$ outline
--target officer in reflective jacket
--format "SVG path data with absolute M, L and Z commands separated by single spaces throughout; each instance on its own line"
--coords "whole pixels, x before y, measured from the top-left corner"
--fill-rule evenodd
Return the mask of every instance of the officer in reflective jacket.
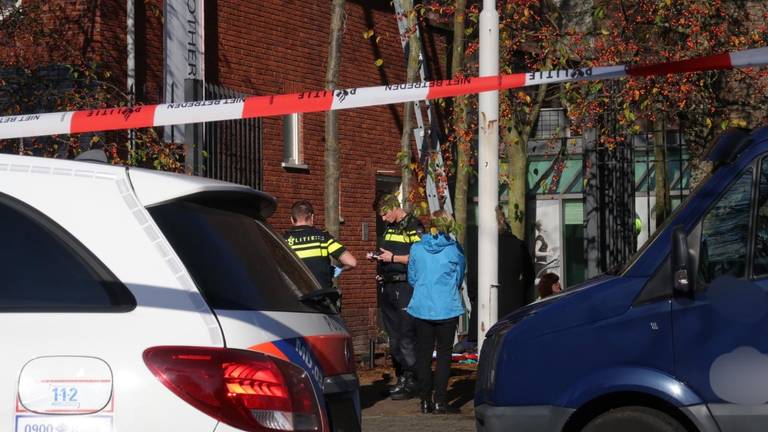
M 395 400 L 410 399 L 416 388 L 415 377 L 415 320 L 406 311 L 414 289 L 408 284 L 407 269 L 411 245 L 419 240 L 424 228 L 417 219 L 403 210 L 397 196 L 390 194 L 382 197 L 377 204 L 378 214 L 388 226 L 379 242 L 379 253 L 368 257 L 379 261 L 380 276 L 383 280 L 383 290 L 380 304 L 385 329 L 389 335 L 391 352 L 398 381 L 390 391 L 391 398 Z
M 333 288 L 333 280 L 341 271 L 351 269 L 356 266 L 356 259 L 342 244 L 337 241 L 327 232 L 314 227 L 314 211 L 311 203 L 305 200 L 301 200 L 294 203 L 291 210 L 291 220 L 293 227 L 284 233 L 284 237 L 291 248 L 307 266 L 323 288 Z M 341 265 L 340 269 L 331 265 L 330 257 L 336 258 Z

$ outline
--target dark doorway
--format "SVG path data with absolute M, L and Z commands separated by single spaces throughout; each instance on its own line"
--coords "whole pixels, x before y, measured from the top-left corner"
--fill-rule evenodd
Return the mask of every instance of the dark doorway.
M 377 212 L 376 206 L 377 207 L 380 197 L 384 195 L 397 192 L 399 190 L 401 181 L 400 177 L 385 175 L 376 175 L 376 194 L 374 202 L 374 212 Z M 376 234 L 377 244 L 379 238 L 384 235 L 385 225 L 377 213 L 376 216 Z

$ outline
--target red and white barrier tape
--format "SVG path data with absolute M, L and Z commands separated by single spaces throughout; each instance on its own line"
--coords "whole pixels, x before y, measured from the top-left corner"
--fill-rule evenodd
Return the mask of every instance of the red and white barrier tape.
M 754 49 L 671 62 L 637 66 L 626 65 L 533 72 L 505 75 L 345 89 L 333 91 L 315 91 L 269 96 L 253 96 L 245 98 L 214 100 L 64 112 L 21 115 L 0 117 L 0 139 L 152 127 L 182 124 L 345 109 L 365 107 L 447 97 L 544 84 L 619 78 L 625 76 L 648 76 L 760 66 L 768 64 L 768 47 Z

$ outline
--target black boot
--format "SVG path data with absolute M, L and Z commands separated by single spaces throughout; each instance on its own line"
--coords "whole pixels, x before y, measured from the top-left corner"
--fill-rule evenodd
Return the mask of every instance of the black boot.
M 415 381 L 412 372 L 404 372 L 403 377 L 403 386 L 396 386 L 390 393 L 390 398 L 393 400 L 404 400 L 411 399 L 415 390 Z
M 427 414 L 432 413 L 434 409 L 434 405 L 430 399 L 421 399 L 420 405 L 421 413 L 423 414 Z
M 450 407 L 447 403 L 443 402 L 436 402 L 434 405 L 434 411 L 433 409 L 434 414 L 455 414 L 459 412 L 459 411 L 454 408 Z
M 389 388 L 389 393 L 390 395 L 397 392 L 401 392 L 403 387 L 405 386 L 405 376 L 403 375 L 399 375 L 401 376 L 398 376 L 395 384 Z

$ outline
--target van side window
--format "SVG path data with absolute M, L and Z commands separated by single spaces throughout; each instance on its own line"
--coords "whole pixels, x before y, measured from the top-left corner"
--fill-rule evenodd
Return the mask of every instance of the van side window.
M 753 272 L 755 276 L 763 276 L 768 274 L 768 158 L 762 159 L 759 183 L 759 193 L 757 205 L 757 213 L 753 262 Z
M 73 237 L 62 228 L 41 213 L 16 199 L 0 194 L 0 236 L 2 240 L 0 248 L 0 312 L 33 312 L 37 311 L 52 312 L 117 312 L 131 310 L 136 306 L 135 299 L 124 285 L 119 282 L 104 265 Z
M 748 240 L 752 183 L 752 169 L 747 169 L 730 187 L 707 213 L 703 221 L 699 255 L 699 267 L 698 272 L 699 278 L 702 282 L 709 283 L 720 276 L 729 275 L 736 277 L 744 277 L 746 269 L 746 257 L 748 246 Z

